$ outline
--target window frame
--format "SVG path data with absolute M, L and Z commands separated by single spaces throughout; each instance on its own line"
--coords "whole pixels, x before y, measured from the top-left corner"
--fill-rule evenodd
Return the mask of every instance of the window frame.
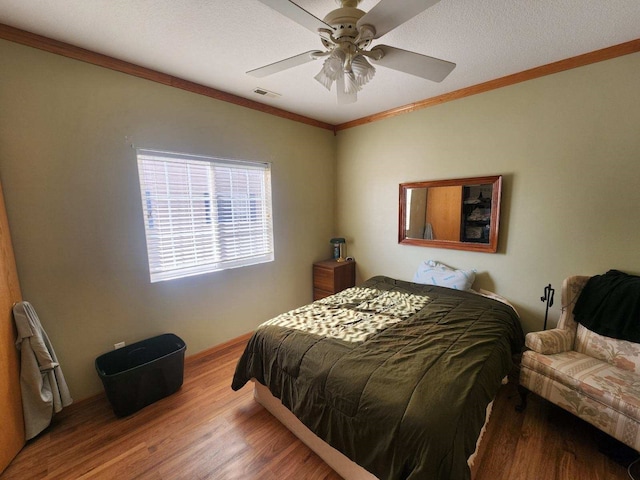
M 136 154 L 150 281 L 153 283 L 274 261 L 274 245 L 271 176 L 271 163 L 229 159 L 216 157 L 137 148 Z M 226 209 L 221 207 L 222 201 L 227 205 Z

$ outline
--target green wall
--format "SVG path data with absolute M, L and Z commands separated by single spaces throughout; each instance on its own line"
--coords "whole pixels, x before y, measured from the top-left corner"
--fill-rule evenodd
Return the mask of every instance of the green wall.
M 74 397 L 79 400 L 103 389 L 93 366 L 94 359 L 120 341 L 131 342 L 170 331 L 186 340 L 188 356 L 253 330 L 259 323 L 289 309 L 312 301 L 311 264 L 331 255 L 329 240 L 334 234 L 335 142 L 333 133 L 5 41 L 0 41 L 0 172 L 24 298 L 34 305 L 53 343 Z M 272 162 L 275 262 L 150 285 L 135 152 L 131 144 L 142 147 L 231 158 Z
M 357 259 L 359 280 L 381 273 L 410 281 L 420 261 L 431 258 L 461 269 L 476 268 L 479 273 L 474 287 L 492 290 L 512 300 L 521 315 L 526 330 L 542 329 L 545 303 L 540 301 L 545 286 L 550 283 L 556 288 L 556 301 L 549 315 L 553 324 L 561 312 L 560 288 L 564 278 L 573 274 L 596 275 L 613 268 L 640 274 L 640 53 L 626 56 L 515 85 L 339 132 L 337 152 L 337 231 L 348 239 L 349 253 Z M 499 253 L 490 254 L 401 245 L 397 244 L 398 184 L 403 182 L 491 175 L 504 175 Z

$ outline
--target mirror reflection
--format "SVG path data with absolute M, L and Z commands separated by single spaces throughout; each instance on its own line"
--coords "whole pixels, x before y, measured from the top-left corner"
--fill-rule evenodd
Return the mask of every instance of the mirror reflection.
M 403 243 L 450 248 L 495 252 L 497 248 L 501 176 L 407 183 L 400 185 L 400 209 L 399 242 Z

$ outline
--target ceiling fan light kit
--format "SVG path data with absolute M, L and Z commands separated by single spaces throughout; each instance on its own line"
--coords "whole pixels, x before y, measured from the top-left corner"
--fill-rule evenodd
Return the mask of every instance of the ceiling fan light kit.
M 322 69 L 314 78 L 329 90 L 336 84 L 338 104 L 354 103 L 357 99 L 357 92 L 375 76 L 375 69 L 370 60 L 384 67 L 418 76 L 433 81 L 440 82 L 455 68 L 455 64 L 450 62 L 393 47 L 382 45 L 370 48 L 373 41 L 427 9 L 440 0 L 406 0 L 399 4 L 398 0 L 381 0 L 368 13 L 356 8 L 361 0 L 335 0 L 340 7 L 331 11 L 321 20 L 289 0 L 259 0 L 290 19 L 319 35 L 325 51 L 316 50 L 307 52 L 246 72 L 257 77 L 264 77 L 321 58 L 325 58 Z

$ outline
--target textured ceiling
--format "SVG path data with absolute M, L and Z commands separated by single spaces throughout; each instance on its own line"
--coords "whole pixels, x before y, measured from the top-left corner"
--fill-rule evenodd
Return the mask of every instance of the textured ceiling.
M 375 42 L 389 45 L 454 62 L 458 67 L 440 84 L 378 66 L 374 79 L 359 92 L 357 104 L 337 105 L 335 91 L 330 92 L 313 79 L 322 62 L 316 61 L 261 79 L 248 76 L 245 71 L 310 50 L 322 48 L 318 37 L 256 0 L 0 0 L 0 22 L 9 25 L 256 101 L 332 124 L 343 123 L 549 63 L 640 38 L 640 0 L 443 0 Z M 337 6 L 334 0 L 296 0 L 297 4 L 320 18 Z M 252 93 L 256 87 L 279 93 L 281 97 L 270 99 Z M 363 0 L 358 8 L 368 12 L 379 0 Z

